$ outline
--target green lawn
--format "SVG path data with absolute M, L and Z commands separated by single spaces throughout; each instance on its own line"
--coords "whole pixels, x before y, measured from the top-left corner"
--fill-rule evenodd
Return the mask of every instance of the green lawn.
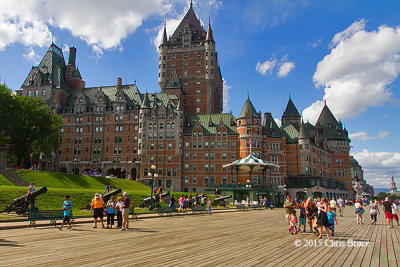
M 16 173 L 24 180 L 28 182 L 29 184 L 32 180 L 37 188 L 44 186 L 51 188 L 62 188 L 85 189 L 91 189 L 96 190 L 100 193 L 102 193 L 107 185 L 112 183 L 118 188 L 120 188 L 124 191 L 133 191 L 150 192 L 150 188 L 143 184 L 136 181 L 121 179 L 110 179 L 99 177 L 93 177 L 81 175 L 77 175 L 61 173 L 39 171 L 29 170 L 18 170 Z
M 7 179 L 2 175 L 0 173 L 0 185 L 7 185 L 12 186 L 13 184 Z

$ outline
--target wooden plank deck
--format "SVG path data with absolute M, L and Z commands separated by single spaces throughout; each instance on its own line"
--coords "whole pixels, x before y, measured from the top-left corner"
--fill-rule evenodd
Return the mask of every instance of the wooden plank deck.
M 378 218 L 377 225 L 371 225 L 368 212 L 364 216 L 364 225 L 357 225 L 352 207 L 346 207 L 343 217 L 339 217 L 333 241 L 327 241 L 326 236 L 320 241 L 311 233 L 300 233 L 296 235 L 289 235 L 283 209 L 267 210 L 257 210 L 246 212 L 215 213 L 211 216 L 184 216 L 169 218 L 144 219 L 130 222 L 130 232 L 121 232 L 116 229 L 93 229 L 91 224 L 79 224 L 72 230 L 65 229 L 61 231 L 52 227 L 40 227 L 36 229 L 13 229 L 0 231 L 0 266 L 12 266 L 26 264 L 27 260 L 30 264 L 39 265 L 63 265 L 63 264 L 84 266 L 107 265 L 132 265 L 149 266 L 153 265 L 174 266 L 190 265 L 203 266 L 398 266 L 400 259 L 400 226 L 395 225 L 393 229 L 389 229 L 382 213 Z M 352 246 L 350 242 L 358 242 L 367 246 Z M 299 240 L 299 246 L 295 245 L 295 240 Z

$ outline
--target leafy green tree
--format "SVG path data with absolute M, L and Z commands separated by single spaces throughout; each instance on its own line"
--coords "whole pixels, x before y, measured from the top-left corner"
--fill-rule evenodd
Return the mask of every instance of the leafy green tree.
M 10 90 L 4 84 L 0 88 L 0 145 L 7 145 L 8 149 L 7 158 L 11 161 L 17 162 L 20 166 L 28 167 L 31 161 L 30 157 L 37 160 L 42 152 L 47 158 L 51 158 L 51 152 L 57 150 L 60 144 L 61 136 L 59 131 L 63 123 L 62 117 L 52 114 L 45 104 L 40 98 L 24 97 L 12 95 Z

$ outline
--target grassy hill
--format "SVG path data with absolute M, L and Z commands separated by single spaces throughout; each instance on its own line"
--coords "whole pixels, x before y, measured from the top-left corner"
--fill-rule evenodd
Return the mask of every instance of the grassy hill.
M 88 176 L 59 173 L 37 171 L 31 170 L 18 170 L 16 173 L 24 180 L 28 182 L 34 182 L 37 189 L 43 186 L 48 187 L 48 192 L 39 196 L 36 201 L 36 206 L 42 209 L 60 209 L 64 200 L 64 195 L 69 194 L 73 205 L 73 213 L 76 215 L 88 214 L 87 210 L 83 211 L 93 198 L 95 193 L 102 193 L 107 185 L 113 183 L 117 188 L 121 188 L 123 192 L 127 191 L 132 200 L 134 206 L 138 206 L 144 198 L 150 196 L 151 188 L 136 181 L 121 179 L 110 179 L 99 177 L 92 177 Z M 0 212 L 14 200 L 27 192 L 27 187 L 15 186 L 10 183 L 6 178 L 0 175 Z
M 12 186 L 13 184 L 7 179 L 2 175 L 0 173 L 0 185 L 7 185 Z
M 93 177 L 89 176 L 60 173 L 40 171 L 30 170 L 18 170 L 16 173 L 24 180 L 28 182 L 34 181 L 36 187 L 38 188 L 42 186 L 45 186 L 49 188 L 59 188 L 82 189 L 91 189 L 96 190 L 100 193 L 102 193 L 107 185 L 112 183 L 118 188 L 120 188 L 124 191 L 135 191 L 150 192 L 150 188 L 143 184 L 136 181 L 121 179 L 111 179 L 100 177 Z

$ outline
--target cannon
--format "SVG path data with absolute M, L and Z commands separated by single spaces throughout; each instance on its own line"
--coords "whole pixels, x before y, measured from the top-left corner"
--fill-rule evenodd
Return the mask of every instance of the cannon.
M 145 198 L 139 206 L 140 208 L 149 207 L 150 203 L 150 201 L 151 197 L 147 197 L 149 198 Z M 153 203 L 157 203 L 159 200 L 159 194 L 155 194 L 157 195 L 153 195 Z M 163 193 L 161 197 L 162 198 L 169 196 L 171 194 L 168 192 L 164 193 Z
M 102 198 L 105 204 L 106 202 L 107 204 L 108 200 L 112 197 L 110 196 L 116 195 L 122 192 L 121 188 L 119 188 L 115 190 L 103 195 Z
M 217 198 L 216 197 L 212 203 L 213 206 L 224 206 L 225 208 L 226 204 L 226 199 L 228 199 L 232 197 L 232 195 L 228 195 L 230 196 L 225 196 Z
M 107 204 L 108 200 L 112 197 L 110 196 L 116 195 L 122 192 L 121 188 L 119 188 L 115 190 L 103 195 L 102 198 L 105 204 Z M 86 207 L 86 209 L 90 209 L 91 204 L 88 204 Z
M 32 201 L 33 200 L 40 195 L 47 192 L 47 187 L 44 186 L 39 189 L 34 191 L 27 196 L 27 194 L 25 194 L 15 199 L 14 200 L 10 205 L 6 207 L 4 211 L 8 213 L 15 210 L 18 215 L 25 213 L 29 210 L 28 206 Z M 36 207 L 35 210 L 39 210 Z

